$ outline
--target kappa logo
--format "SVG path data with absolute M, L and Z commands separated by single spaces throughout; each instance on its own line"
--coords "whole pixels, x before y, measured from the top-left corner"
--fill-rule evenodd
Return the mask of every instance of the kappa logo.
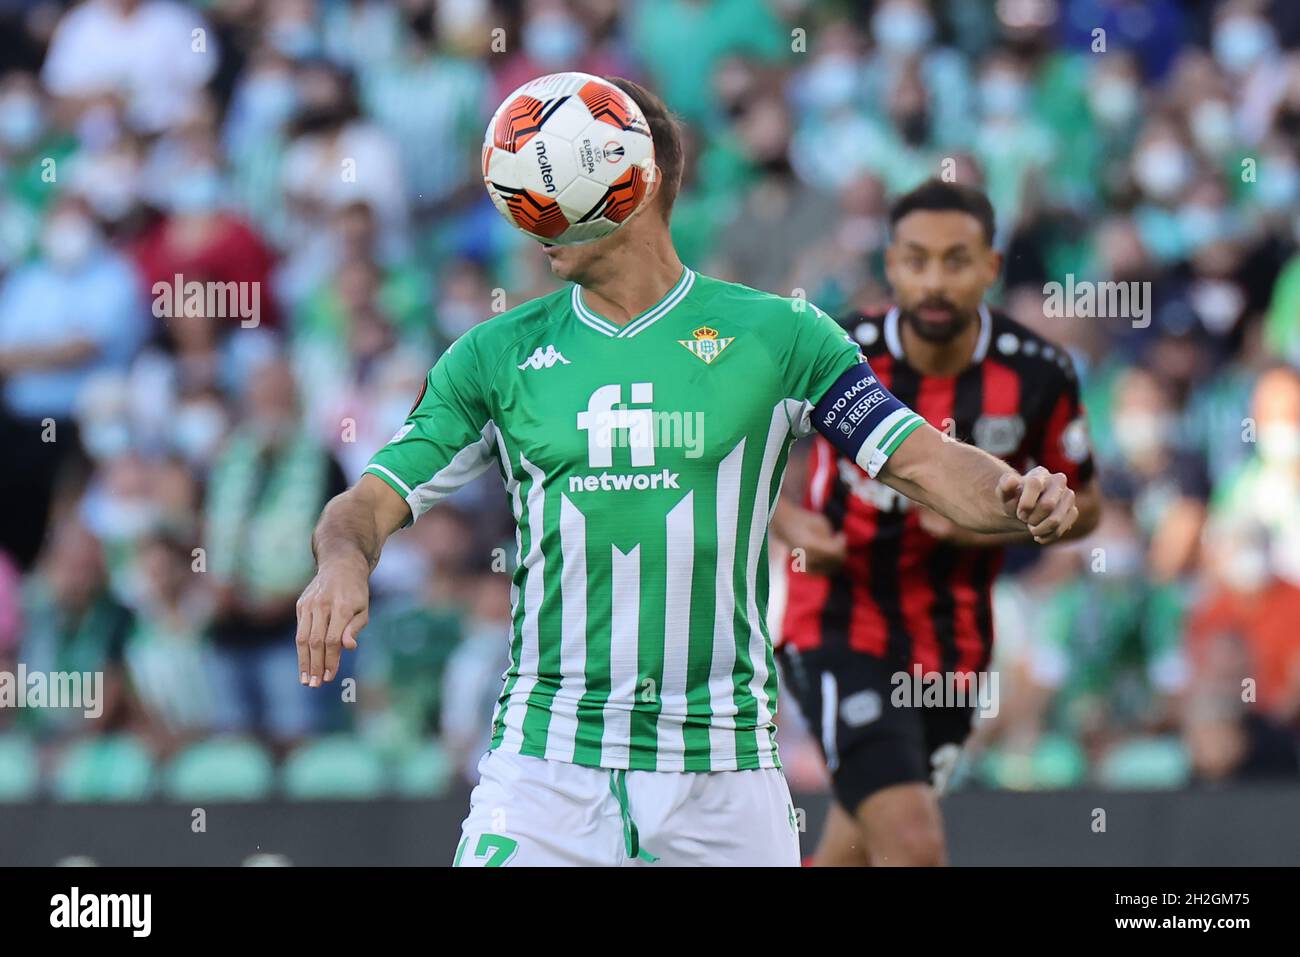
M 540 347 L 536 348 L 530 356 L 516 367 L 521 370 L 528 368 L 538 370 L 553 367 L 556 363 L 571 364 L 552 344 L 548 344 L 544 350 Z

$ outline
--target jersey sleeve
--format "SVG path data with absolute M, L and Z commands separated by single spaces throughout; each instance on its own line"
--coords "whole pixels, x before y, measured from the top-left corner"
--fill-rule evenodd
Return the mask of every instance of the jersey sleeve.
M 787 366 L 787 395 L 814 406 L 840 374 L 866 360 L 857 344 L 830 316 L 813 304 L 791 299 L 794 310 L 794 329 Z M 812 432 L 811 424 L 805 423 L 799 433 L 801 437 Z
M 496 452 L 496 425 L 491 419 L 486 394 L 486 380 L 481 374 L 473 343 L 464 336 L 451 345 L 432 368 L 407 419 L 391 440 L 374 455 L 364 471 L 383 480 L 403 497 L 410 508 L 413 522 L 437 502 L 481 475 L 492 463 Z
M 814 429 L 874 478 L 903 440 L 925 421 L 881 385 L 855 340 L 825 313 L 811 304 L 799 317 L 790 361 L 792 395 L 803 402 L 802 414 L 790 424 L 797 438 L 810 434 Z
M 1065 374 L 1059 379 L 1059 387 L 1051 400 L 1050 410 L 1039 447 L 1031 452 L 1036 462 L 1052 471 L 1065 474 L 1068 484 L 1076 490 L 1089 482 L 1095 472 L 1084 408 L 1081 402 L 1078 381 L 1071 367 L 1067 366 Z

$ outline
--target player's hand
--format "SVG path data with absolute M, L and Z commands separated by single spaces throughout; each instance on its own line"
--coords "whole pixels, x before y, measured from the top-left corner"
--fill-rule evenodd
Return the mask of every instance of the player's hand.
M 364 562 L 337 560 L 322 565 L 297 602 L 297 625 L 296 642 L 301 683 L 316 687 L 333 680 L 337 673 L 342 649 L 354 650 L 357 646 L 356 636 L 368 621 L 368 589 L 369 569 Z
M 801 508 L 791 510 L 782 526 L 781 536 L 793 550 L 802 549 L 795 555 L 802 558 L 802 571 L 820 575 L 832 574 L 842 566 L 847 556 L 846 538 L 842 531 L 836 532 L 829 520 L 824 514 Z
M 1072 527 L 1079 514 L 1075 501 L 1075 494 L 1068 486 L 1064 473 L 1052 473 L 1039 465 L 1023 475 L 1005 474 L 999 482 L 997 488 L 1004 511 L 1026 525 L 1035 542 L 1039 544 L 1049 544 L 1058 540 Z

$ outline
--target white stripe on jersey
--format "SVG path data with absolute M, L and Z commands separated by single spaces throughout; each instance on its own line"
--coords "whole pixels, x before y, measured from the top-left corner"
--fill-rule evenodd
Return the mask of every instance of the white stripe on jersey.
M 560 585 L 562 608 L 560 660 L 561 683 L 552 705 L 547 739 L 546 758 L 571 762 L 576 749 L 577 707 L 586 690 L 585 677 L 587 643 L 587 576 L 585 515 L 561 492 L 560 497 L 560 544 L 562 568 Z
M 506 493 L 511 502 L 513 515 L 515 520 L 516 566 L 522 563 L 522 543 L 520 529 L 522 518 L 522 506 L 519 493 L 519 484 L 514 475 L 512 462 L 501 430 L 495 428 L 494 433 L 498 449 L 498 459 L 502 472 L 503 481 Z M 510 640 L 508 647 L 510 662 L 506 672 L 502 675 L 504 681 L 517 664 L 514 660 L 514 623 L 518 621 L 519 595 L 518 588 L 512 577 L 510 588 L 511 625 Z M 508 704 L 508 700 L 501 700 L 494 712 L 493 727 L 503 718 L 502 712 Z
M 602 768 L 626 768 L 629 764 L 632 714 L 636 701 L 639 667 L 638 656 L 640 601 L 640 544 L 635 546 L 626 554 L 611 543 L 611 617 L 609 663 L 610 692 L 603 710 L 604 723 L 601 752 Z
M 505 729 L 502 745 L 508 750 L 519 751 L 523 741 L 523 724 L 528 696 L 536 685 L 540 653 L 538 626 L 539 613 L 544 593 L 544 555 L 541 545 L 544 529 L 544 490 L 545 474 L 520 452 L 520 463 L 531 478 L 527 496 L 527 520 L 530 536 L 529 550 L 522 562 L 525 570 L 524 589 L 524 614 L 522 623 L 520 656 L 516 666 L 517 680 L 512 690 L 505 717 Z M 519 490 L 516 484 L 515 499 L 519 500 Z
M 816 430 L 811 417 L 813 411 L 815 407 L 813 403 L 806 400 L 790 399 L 791 405 L 787 407 L 790 411 L 790 427 L 793 434 L 798 438 L 806 438 Z
M 490 419 L 483 426 L 480 439 L 458 450 L 445 467 L 412 489 L 392 472 L 383 466 L 371 463 L 366 470 L 385 474 L 398 483 L 406 492 L 406 500 L 412 511 L 413 520 L 417 520 L 435 504 L 483 473 L 491 464 L 497 429 L 495 422 Z
M 686 297 L 694 283 L 696 274 L 688 268 L 684 268 L 683 274 L 661 301 L 641 315 L 634 317 L 621 328 L 590 310 L 582 300 L 580 285 L 574 284 L 570 299 L 572 311 L 578 319 L 594 329 L 612 337 L 629 338 L 637 334 L 665 315 Z
M 571 297 L 571 306 L 576 318 L 600 332 L 612 337 L 617 335 L 619 327 L 599 316 L 587 310 L 581 299 L 579 286 L 575 284 L 572 288 Z
M 694 553 L 694 518 L 692 489 L 675 505 L 666 517 L 666 571 L 663 670 L 660 689 L 660 714 L 657 724 L 657 765 L 659 770 L 684 771 L 684 719 L 688 710 L 686 687 L 690 647 L 690 611 Z
M 678 284 L 665 298 L 660 304 L 641 316 L 629 322 L 617 335 L 626 338 L 636 335 L 664 315 L 685 298 L 694 283 L 695 273 L 687 268 Z
M 734 616 L 736 606 L 734 584 L 736 535 L 745 441 L 743 437 L 720 464 L 717 471 L 717 548 L 715 586 L 715 615 L 712 658 L 708 684 L 712 717 L 709 729 L 711 770 L 734 770 L 737 766 L 735 734 L 737 707 L 733 677 L 736 655 Z
M 749 630 L 748 650 L 752 671 L 749 690 L 756 702 L 756 741 L 760 767 L 774 767 L 773 746 L 769 725 L 772 719 L 769 697 L 764 687 L 770 675 L 766 661 L 767 639 L 757 605 L 757 574 L 761 551 L 766 538 L 770 513 L 771 487 L 778 457 L 790 433 L 789 418 L 790 409 L 784 399 L 773 408 L 757 483 L 749 533 L 746 566 L 746 613 Z
M 385 475 L 398 485 L 403 491 L 409 503 L 409 498 L 412 493 L 411 488 L 398 476 L 390 470 L 378 464 L 372 463 L 366 467 L 365 472 L 370 472 Z

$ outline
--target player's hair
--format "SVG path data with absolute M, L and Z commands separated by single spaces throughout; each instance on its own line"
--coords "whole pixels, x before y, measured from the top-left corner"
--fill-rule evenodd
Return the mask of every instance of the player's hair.
M 991 202 L 983 191 L 971 186 L 931 178 L 909 192 L 895 199 L 889 210 L 889 221 L 891 232 L 903 217 L 914 211 L 955 211 L 970 215 L 978 221 L 987 243 L 992 244 L 995 231 L 995 214 Z
M 663 178 L 656 198 L 660 207 L 667 221 L 680 188 L 684 165 L 684 148 L 682 135 L 678 120 L 660 97 L 636 82 L 620 77 L 605 77 L 605 79 L 628 94 L 642 111 L 649 125 L 654 146 L 656 162 Z

